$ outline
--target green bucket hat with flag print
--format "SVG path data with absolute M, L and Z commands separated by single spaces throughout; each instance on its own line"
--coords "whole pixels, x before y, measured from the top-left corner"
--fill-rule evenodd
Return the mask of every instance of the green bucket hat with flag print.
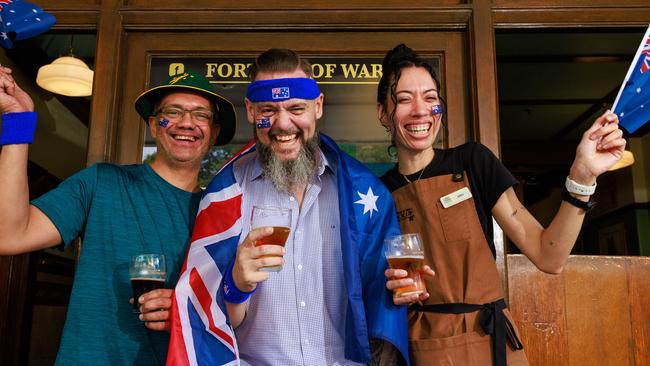
M 135 101 L 135 109 L 147 124 L 150 117 L 154 115 L 154 106 L 168 93 L 176 90 L 181 91 L 185 90 L 198 92 L 214 103 L 216 114 L 216 120 L 220 127 L 220 132 L 214 145 L 223 145 L 229 143 L 235 134 L 236 124 L 236 116 L 233 104 L 224 97 L 214 92 L 208 80 L 204 77 L 194 72 L 189 71 L 171 76 L 161 85 L 154 87 L 142 93 Z

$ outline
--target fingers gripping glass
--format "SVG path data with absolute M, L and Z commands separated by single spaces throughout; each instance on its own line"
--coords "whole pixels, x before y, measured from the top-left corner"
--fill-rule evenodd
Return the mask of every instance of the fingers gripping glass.
M 276 245 L 285 246 L 290 231 L 291 223 L 291 210 L 287 208 L 276 207 L 272 206 L 254 206 L 251 218 L 251 228 L 254 229 L 262 227 L 273 227 L 273 233 L 266 237 L 260 239 L 255 242 L 255 246 L 268 245 Z M 282 269 L 282 265 L 277 266 L 263 267 L 260 271 L 271 272 L 278 272 Z
M 424 262 L 424 253 L 422 249 L 422 243 L 419 234 L 415 233 L 406 234 L 388 237 L 384 241 L 384 249 L 390 268 L 395 269 L 399 269 L 407 271 L 407 277 L 413 279 L 413 284 L 395 289 L 395 296 L 397 297 L 423 293 L 425 290 L 425 286 L 421 273 Z
M 166 275 L 166 269 L 165 256 L 161 254 L 142 254 L 133 256 L 131 259 L 129 270 L 133 291 L 133 296 L 134 300 L 133 307 L 134 312 L 139 312 L 139 307 L 138 298 L 147 292 L 164 287 Z
M 163 107 L 156 113 L 167 119 L 171 122 L 177 122 L 183 119 L 186 113 L 189 113 L 193 122 L 199 125 L 207 125 L 213 120 L 214 114 L 209 110 L 201 108 L 192 110 L 187 110 L 182 108 L 174 107 Z

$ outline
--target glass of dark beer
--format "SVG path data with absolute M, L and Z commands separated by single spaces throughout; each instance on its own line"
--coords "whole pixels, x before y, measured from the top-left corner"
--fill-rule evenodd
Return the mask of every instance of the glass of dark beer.
M 285 246 L 290 231 L 291 223 L 291 209 L 273 206 L 254 206 L 251 218 L 251 229 L 263 227 L 273 227 L 274 230 L 272 234 L 268 236 L 256 241 L 255 246 L 266 245 L 276 245 Z M 260 271 L 271 272 L 278 272 L 282 269 L 282 265 L 276 266 L 263 267 Z
M 423 293 L 426 289 L 421 273 L 424 261 L 424 254 L 421 239 L 419 233 L 410 233 L 400 235 L 387 237 L 384 241 L 384 251 L 390 267 L 393 269 L 401 269 L 407 271 L 407 277 L 413 279 L 413 284 L 411 285 L 395 289 L 395 296 L 397 297 Z
M 134 300 L 133 307 L 134 312 L 139 312 L 139 307 L 138 298 L 143 294 L 159 288 L 163 288 L 166 276 L 166 269 L 165 256 L 161 254 L 140 254 L 132 257 L 131 260 L 129 270 L 133 292 L 133 296 Z

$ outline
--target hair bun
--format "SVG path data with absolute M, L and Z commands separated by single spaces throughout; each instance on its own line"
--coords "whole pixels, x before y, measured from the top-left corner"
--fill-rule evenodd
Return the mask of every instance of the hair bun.
M 392 69 L 392 66 L 400 64 L 404 62 L 417 62 L 418 58 L 417 54 L 409 47 L 402 43 L 396 46 L 391 50 L 387 53 L 382 63 L 383 70 Z

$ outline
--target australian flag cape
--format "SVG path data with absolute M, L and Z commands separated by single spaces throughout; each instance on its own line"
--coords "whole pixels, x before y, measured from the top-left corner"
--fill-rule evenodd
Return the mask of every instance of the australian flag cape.
M 359 162 L 340 150 L 333 140 L 321 134 L 321 149 L 336 169 L 339 200 L 342 256 L 348 303 L 345 313 L 345 357 L 356 362 L 367 363 L 371 361 L 370 338 L 391 342 L 408 362 L 406 307 L 392 304 L 392 295 L 385 287 L 385 271 L 387 262 L 382 250 L 383 238 L 400 232 L 391 194 L 375 176 Z M 242 232 L 241 215 L 242 191 L 235 179 L 233 168 L 237 158 L 255 151 L 252 141 L 233 157 L 209 184 L 199 206 L 188 254 L 173 296 L 170 345 L 166 365 L 240 365 L 238 347 L 234 332 L 230 325 L 223 298 L 222 275 L 235 256 Z

